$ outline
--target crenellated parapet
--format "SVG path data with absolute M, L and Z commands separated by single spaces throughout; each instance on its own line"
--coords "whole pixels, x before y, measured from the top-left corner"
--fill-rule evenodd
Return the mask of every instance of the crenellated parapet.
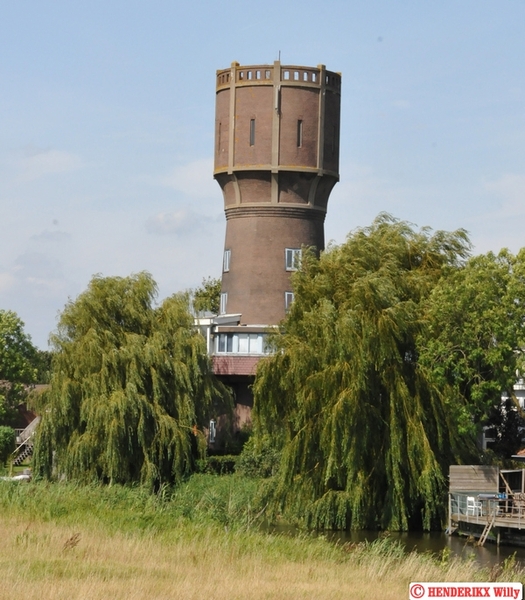
M 226 87 L 230 87 L 232 80 L 239 86 L 262 85 L 273 85 L 275 79 L 278 83 L 295 86 L 321 87 L 323 77 L 325 86 L 335 92 L 340 93 L 341 89 L 341 74 L 326 70 L 323 64 L 315 68 L 290 65 L 281 65 L 277 62 L 272 65 L 260 65 L 242 66 L 233 61 L 231 68 L 217 71 L 217 90 Z

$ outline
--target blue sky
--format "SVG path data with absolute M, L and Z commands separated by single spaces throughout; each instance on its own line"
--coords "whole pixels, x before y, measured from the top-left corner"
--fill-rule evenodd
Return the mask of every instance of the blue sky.
M 78 1 L 22 0 L 0 3 L 0 307 L 18 312 L 34 342 L 43 349 L 65 303 L 85 289 L 93 273 L 122 276 L 148 269 L 159 284 L 159 298 L 199 284 L 204 276 L 220 276 L 225 227 L 220 189 L 212 177 L 215 72 L 235 60 L 243 64 L 270 64 L 281 54 L 282 64 L 321 65 L 343 74 L 340 181 L 330 199 L 325 229 L 327 239 L 342 242 L 349 231 L 369 224 L 381 210 L 421 226 L 450 230 L 462 227 L 469 231 L 477 253 L 508 247 L 515 253 L 525 244 L 525 2 L 521 0 L 403 0 L 266 1 L 195 2 L 84 0 Z

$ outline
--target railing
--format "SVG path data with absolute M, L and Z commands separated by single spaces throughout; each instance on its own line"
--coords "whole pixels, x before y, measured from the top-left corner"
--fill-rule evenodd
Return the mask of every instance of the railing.
M 496 520 L 504 519 L 508 526 L 520 529 L 525 527 L 525 502 L 521 500 L 521 494 L 517 493 L 513 495 L 501 494 L 492 494 L 471 492 L 469 493 L 450 493 L 449 507 L 450 507 L 450 517 L 468 523 L 473 523 L 485 526 L 492 519 Z
M 22 447 L 30 444 L 33 436 L 39 423 L 41 419 L 40 417 L 36 417 L 25 429 L 21 430 L 20 429 L 14 430 L 17 434 L 16 442 L 17 446 L 15 450 L 11 455 L 16 455 Z

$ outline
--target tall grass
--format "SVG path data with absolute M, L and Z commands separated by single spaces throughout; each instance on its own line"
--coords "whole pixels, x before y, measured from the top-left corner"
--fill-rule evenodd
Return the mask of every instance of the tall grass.
M 384 537 L 372 543 L 335 545 L 320 537 L 269 535 L 249 526 L 258 520 L 249 500 L 255 492 L 256 482 L 236 477 L 217 477 L 200 475 L 174 491 L 165 489 L 153 497 L 139 488 L 109 487 L 38 483 L 19 485 L 6 482 L 0 490 L 0 599 L 22 598 L 43 600 L 54 599 L 192 599 L 211 597 L 215 600 L 286 598 L 381 598 L 387 600 L 407 597 L 410 580 L 449 581 L 525 580 L 525 574 L 510 563 L 489 571 L 471 562 L 405 552 L 400 544 Z
M 87 485 L 41 482 L 24 485 L 7 482 L 0 486 L 0 511 L 32 520 L 55 521 L 70 524 L 80 521 L 86 525 L 102 524 L 111 532 L 145 531 L 161 532 L 176 526 L 183 517 L 197 524 L 214 522 L 232 528 L 246 528 L 262 517 L 264 513 L 252 506 L 256 495 L 257 485 L 256 480 L 234 476 L 220 476 L 197 474 L 176 489 L 163 488 L 156 494 L 151 494 L 144 487 L 104 486 L 99 484 Z

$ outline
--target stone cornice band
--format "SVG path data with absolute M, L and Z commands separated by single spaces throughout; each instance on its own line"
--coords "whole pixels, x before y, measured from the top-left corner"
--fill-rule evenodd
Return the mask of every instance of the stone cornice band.
M 229 207 L 225 209 L 226 219 L 228 220 L 237 218 L 266 217 L 291 218 L 313 220 L 324 222 L 326 214 L 326 209 L 317 207 L 295 206 L 290 204 L 286 205 L 280 204 L 281 205 L 269 204 L 267 206 L 259 205 Z

